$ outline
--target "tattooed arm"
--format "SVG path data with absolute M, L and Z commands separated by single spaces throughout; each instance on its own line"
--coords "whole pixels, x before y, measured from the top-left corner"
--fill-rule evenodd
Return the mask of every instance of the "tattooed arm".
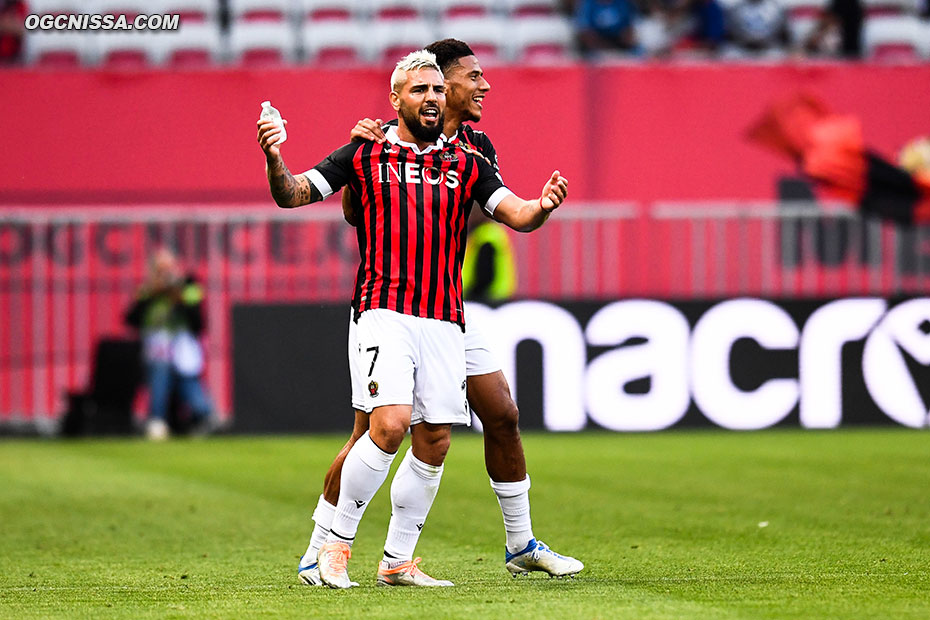
M 272 196 L 279 207 L 284 208 L 298 207 L 322 200 L 323 197 L 304 174 L 293 175 L 288 169 L 281 157 L 273 158 L 266 155 L 266 169 Z
M 277 143 L 282 129 L 269 121 L 260 119 L 258 123 L 258 141 L 265 153 L 266 159 L 266 171 L 272 196 L 280 208 L 290 208 L 297 207 L 321 200 L 323 197 L 303 173 L 295 177 L 286 166 L 280 152 L 280 147 Z

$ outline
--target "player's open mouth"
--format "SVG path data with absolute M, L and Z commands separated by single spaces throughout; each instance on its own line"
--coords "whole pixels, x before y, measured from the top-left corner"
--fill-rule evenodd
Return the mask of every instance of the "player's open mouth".
M 430 120 L 434 121 L 439 119 L 439 112 L 438 108 L 426 108 L 421 114 L 424 119 Z
M 473 97 L 473 101 L 477 104 L 479 108 L 483 108 L 483 103 L 484 95 L 475 95 L 477 96 Z

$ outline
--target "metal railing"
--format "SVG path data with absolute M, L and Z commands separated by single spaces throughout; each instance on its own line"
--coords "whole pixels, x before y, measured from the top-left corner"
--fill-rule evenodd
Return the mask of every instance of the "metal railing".
M 354 231 L 343 222 L 340 208 L 328 205 L 285 211 L 261 204 L 215 209 L 191 209 L 167 205 L 161 208 L 101 209 L 90 208 L 4 209 L 0 216 L 0 421 L 54 417 L 64 411 L 66 391 L 82 391 L 88 383 L 94 345 L 101 337 L 126 335 L 122 318 L 146 272 L 148 259 L 157 246 L 170 245 L 206 287 L 208 384 L 221 412 L 231 411 L 231 307 L 244 303 L 349 303 L 359 256 Z M 930 289 L 930 227 L 905 229 L 860 218 L 847 208 L 775 203 L 662 203 L 646 207 L 629 203 L 565 205 L 540 231 L 512 235 L 518 266 L 517 297 L 550 299 L 715 298 L 749 295 L 780 298 L 926 294 Z

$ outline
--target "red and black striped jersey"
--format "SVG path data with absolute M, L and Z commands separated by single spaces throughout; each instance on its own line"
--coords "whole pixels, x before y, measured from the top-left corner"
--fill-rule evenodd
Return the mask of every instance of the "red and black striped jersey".
M 499 165 L 497 152 L 490 139 L 484 132 L 477 130 L 466 124 L 462 124 L 456 134 L 449 139 L 450 143 L 461 142 L 480 152 L 498 173 L 500 169 Z
M 446 140 L 450 143 L 460 143 L 477 151 L 487 160 L 500 176 L 500 170 L 497 152 L 492 142 L 485 132 L 474 129 L 470 124 L 462 123 L 455 134 Z M 387 131 L 392 126 L 396 127 L 397 123 L 397 119 L 392 119 L 382 126 L 382 131 Z
M 385 143 L 361 142 L 351 143 L 336 150 L 305 174 L 324 198 L 347 184 L 360 199 L 357 230 L 360 258 L 352 304 L 358 312 L 376 308 L 388 309 L 405 314 L 454 322 L 464 327 L 461 274 L 465 246 L 467 207 L 473 199 L 490 212 L 510 193 L 486 159 L 464 142 L 439 142 L 421 151 L 413 144 L 400 141 L 394 127 L 387 129 Z

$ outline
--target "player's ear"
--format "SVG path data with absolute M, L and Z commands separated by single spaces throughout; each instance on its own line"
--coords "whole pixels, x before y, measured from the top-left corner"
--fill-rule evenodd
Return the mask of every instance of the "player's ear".
M 390 93 L 389 98 L 392 106 L 395 111 L 399 110 L 401 102 L 399 93 L 393 90 Z

